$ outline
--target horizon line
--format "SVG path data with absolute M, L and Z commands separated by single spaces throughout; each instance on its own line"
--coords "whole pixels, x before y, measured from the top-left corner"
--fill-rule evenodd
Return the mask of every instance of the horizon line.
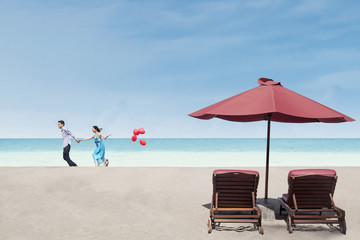
M 172 137 L 146 137 L 146 139 L 268 139 L 265 137 L 178 137 L 180 138 Z M 360 139 L 360 137 L 271 137 L 271 139 Z M 61 139 L 61 137 L 40 137 L 36 138 L 28 137 L 14 137 L 4 138 L 0 137 L 0 140 L 13 139 Z M 111 138 L 108 139 L 130 139 L 131 141 L 131 137 L 115 137 Z

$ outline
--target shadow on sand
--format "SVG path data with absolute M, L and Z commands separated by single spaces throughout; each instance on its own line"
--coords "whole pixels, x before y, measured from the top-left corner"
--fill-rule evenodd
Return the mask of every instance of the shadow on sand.
M 279 208 L 280 210 L 280 205 L 278 199 L 273 198 L 269 198 L 266 200 L 263 198 L 258 198 L 256 202 L 258 206 L 262 209 L 263 213 L 263 215 L 270 216 L 268 215 L 272 215 L 274 216 L 273 219 L 282 220 L 286 218 L 286 215 L 280 215 Z M 203 204 L 202 207 L 203 207 L 210 210 L 211 206 L 211 203 L 206 203 L 208 204 Z
M 264 220 L 265 219 L 270 219 L 283 220 L 286 218 L 286 214 L 282 213 L 284 214 L 280 215 L 280 204 L 278 199 L 276 198 L 268 198 L 267 200 L 263 198 L 258 198 L 256 202 L 259 207 L 261 208 Z
M 211 203 L 206 203 L 208 204 L 204 204 L 201 206 L 210 210 L 211 206 Z

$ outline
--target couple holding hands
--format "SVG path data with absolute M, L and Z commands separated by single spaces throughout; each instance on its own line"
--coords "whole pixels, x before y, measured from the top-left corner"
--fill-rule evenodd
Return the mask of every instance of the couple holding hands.
M 96 126 L 93 126 L 92 131 L 94 135 L 88 138 L 79 140 L 67 129 L 64 127 L 65 123 L 62 119 L 58 121 L 58 126 L 61 130 L 63 142 L 63 158 L 71 167 L 76 166 L 78 165 L 70 159 L 70 155 L 69 155 L 71 147 L 71 145 L 70 136 L 75 139 L 76 142 L 80 143 L 80 141 L 86 141 L 92 139 L 96 140 L 95 141 L 96 148 L 93 153 L 92 156 L 94 160 L 95 166 L 100 167 L 107 167 L 109 163 L 108 159 L 105 159 L 105 146 L 103 142 L 103 139 L 107 139 L 112 134 L 109 134 L 106 136 L 103 135 L 100 128 Z

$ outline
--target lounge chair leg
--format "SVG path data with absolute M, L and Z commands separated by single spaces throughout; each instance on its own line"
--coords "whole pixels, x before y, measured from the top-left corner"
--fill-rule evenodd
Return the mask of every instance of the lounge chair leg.
M 337 216 L 342 216 L 339 219 L 339 223 L 340 231 L 341 233 L 346 234 L 346 226 L 345 215 L 345 211 L 341 209 L 336 207 L 335 210 Z
M 260 220 L 259 230 L 259 234 L 263 235 L 264 234 L 264 230 L 262 221 Z
M 210 218 L 208 221 L 208 234 L 212 233 L 212 221 Z
M 288 230 L 291 235 L 293 232 L 292 220 L 291 215 L 288 215 Z
M 346 234 L 346 222 L 344 217 L 343 219 L 339 219 L 340 221 L 339 220 L 340 231 L 341 233 Z

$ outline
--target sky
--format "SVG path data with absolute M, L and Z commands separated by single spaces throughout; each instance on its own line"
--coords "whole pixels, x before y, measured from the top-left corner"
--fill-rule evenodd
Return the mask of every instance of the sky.
M 310 123 L 302 124 L 272 123 L 272 138 L 293 138 L 360 138 L 360 23 L 360 1 L 309 0 L 303 1 L 270 0 L 214 1 L 138 1 L 82 0 L 54 1 L 0 0 L 0 125 L 2 129 L 0 138 L 60 138 L 57 120 L 65 120 L 67 126 L 78 138 L 91 136 L 91 127 L 96 124 L 113 137 L 130 138 L 134 128 L 145 127 L 147 138 L 213 138 L 266 138 L 266 122 L 240 123 L 224 121 L 219 119 L 201 120 L 189 117 L 188 114 L 219 101 L 257 86 L 257 79 L 262 77 L 271 78 L 288 88 L 356 119 L 355 122 L 338 124 Z

